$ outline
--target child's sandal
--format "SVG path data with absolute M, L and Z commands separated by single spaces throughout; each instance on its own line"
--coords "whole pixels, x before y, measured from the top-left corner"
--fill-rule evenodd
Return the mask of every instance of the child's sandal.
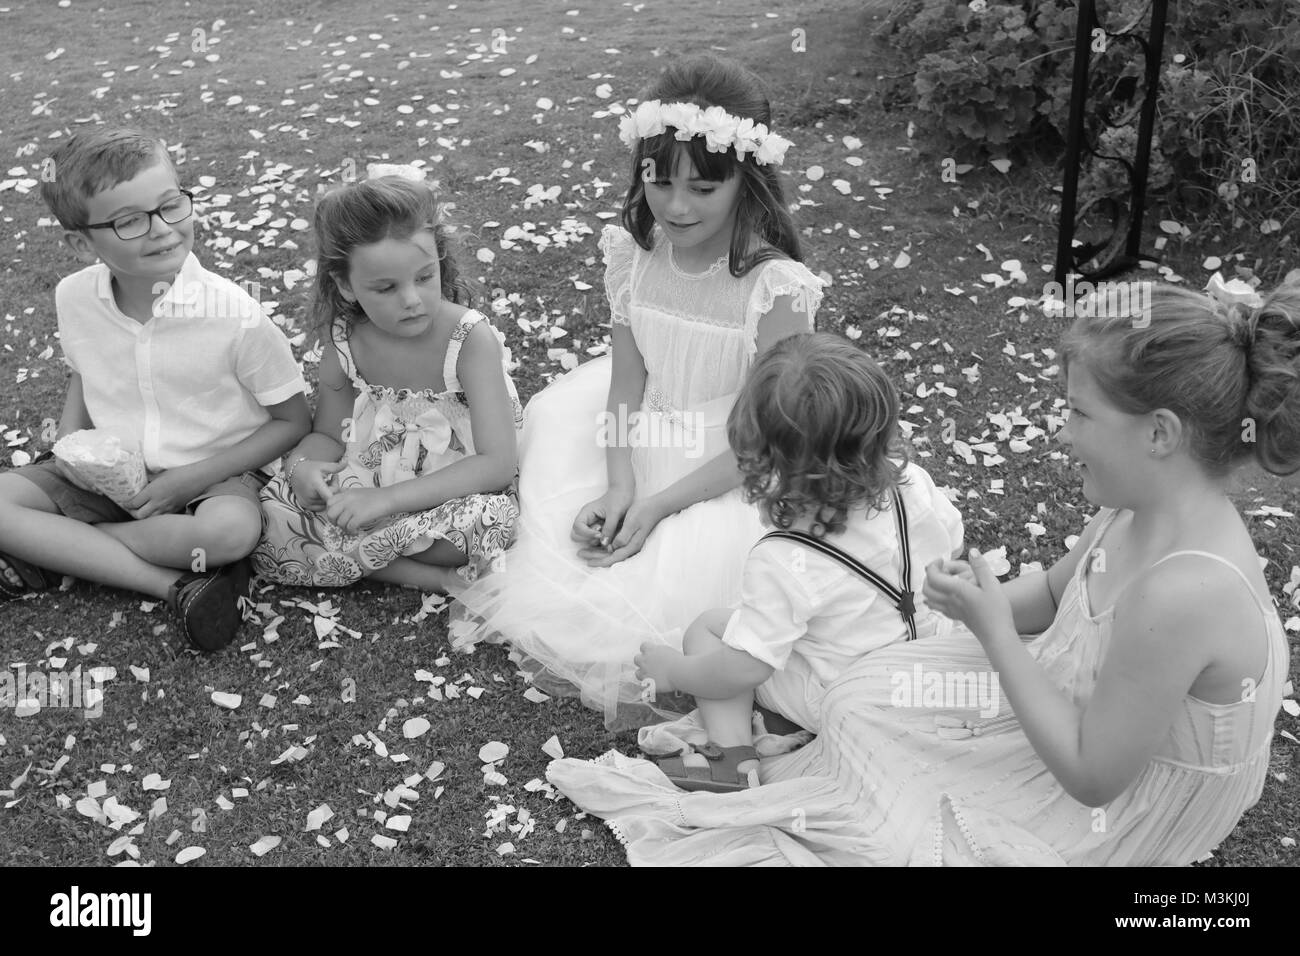
M 752 769 L 743 774 L 737 768 L 741 762 L 759 759 L 755 749 L 752 745 L 721 747 L 711 741 L 694 748 L 694 752 L 704 757 L 708 763 L 703 767 L 685 765 L 682 755 L 657 759 L 656 763 L 672 784 L 685 791 L 705 791 L 718 793 L 741 792 L 759 786 L 757 770 Z
M 167 605 L 180 618 L 181 631 L 193 647 L 208 653 L 218 651 L 235 640 L 243 618 L 240 599 L 248 596 L 251 579 L 251 565 L 246 558 L 206 573 L 184 573 L 173 583 L 167 596 Z
M 0 601 L 6 601 L 22 597 L 27 594 L 47 590 L 57 585 L 61 579 L 60 575 L 47 571 L 4 552 L 0 552 Z M 21 580 L 22 587 L 15 585 L 6 578 L 5 571 L 10 571 Z

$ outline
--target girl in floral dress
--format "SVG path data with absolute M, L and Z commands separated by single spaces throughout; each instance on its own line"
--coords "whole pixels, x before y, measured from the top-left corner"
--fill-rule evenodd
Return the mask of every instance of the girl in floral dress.
M 313 314 L 328 339 L 322 353 L 314 430 L 286 457 L 284 472 L 262 490 L 265 535 L 251 558 L 259 575 L 282 584 L 344 587 L 364 577 L 444 593 L 457 581 L 471 581 L 511 543 L 517 517 L 517 431 L 522 424 L 522 409 L 507 370 L 510 358 L 501 335 L 484 316 L 462 304 L 470 297 L 454 258 L 442 205 L 418 169 L 398 166 L 396 175 L 379 176 L 332 192 L 318 204 L 314 226 L 320 250 Z

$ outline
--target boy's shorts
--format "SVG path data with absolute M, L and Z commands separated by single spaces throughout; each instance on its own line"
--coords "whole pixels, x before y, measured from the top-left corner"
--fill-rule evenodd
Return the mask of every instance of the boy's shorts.
M 112 522 L 117 523 L 137 520 L 109 497 L 79 487 L 67 479 L 59 469 L 54 459 L 51 457 L 13 470 L 14 474 L 20 475 L 40 488 L 53 502 L 62 515 L 89 524 Z M 201 502 L 210 498 L 229 495 L 247 499 L 260 509 L 259 492 L 270 478 L 264 472 L 248 471 L 213 484 L 187 503 L 185 513 L 193 514 Z

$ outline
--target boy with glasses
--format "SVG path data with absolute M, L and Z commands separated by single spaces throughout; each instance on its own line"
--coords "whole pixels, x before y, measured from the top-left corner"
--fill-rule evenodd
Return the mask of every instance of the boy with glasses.
M 262 522 L 258 494 L 272 463 L 311 430 L 304 381 L 286 338 L 251 297 L 232 282 L 205 270 L 191 252 L 194 242 L 193 205 L 160 141 L 135 130 L 99 127 L 74 134 L 55 151 L 41 194 L 65 232 L 62 238 L 87 267 L 59 282 L 55 296 L 61 347 L 72 373 L 58 434 L 98 428 L 141 450 L 149 478 L 143 490 L 122 505 L 85 487 L 70 470 L 48 457 L 0 476 L 0 599 L 48 588 L 66 574 L 167 600 L 190 643 L 209 652 L 232 642 L 243 617 L 237 604 L 247 593 L 251 573 L 246 558 L 258 541 Z

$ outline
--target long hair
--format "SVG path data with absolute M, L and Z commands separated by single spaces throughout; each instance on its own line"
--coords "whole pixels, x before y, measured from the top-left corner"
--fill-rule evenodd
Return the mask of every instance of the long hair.
M 856 507 L 883 508 L 892 488 L 903 480 L 903 466 L 890 459 L 906 459 L 906 451 L 899 432 L 899 396 L 892 382 L 867 354 L 839 336 L 829 333 L 798 333 L 781 340 L 764 353 L 751 370 L 727 419 L 727 434 L 742 473 L 745 498 L 763 509 L 774 526 L 787 528 L 804 516 L 812 519 L 811 533 L 819 537 L 844 530 L 849 509 Z
M 1224 477 L 1235 465 L 1252 458 L 1273 475 L 1288 475 L 1300 470 L 1300 284 L 1282 285 L 1264 298 L 1262 307 L 1252 311 L 1240 306 L 1229 308 L 1207 294 L 1158 283 L 1151 292 L 1149 313 L 1140 324 L 1127 315 L 1077 319 L 1062 340 L 1063 363 L 1083 363 L 1109 401 L 1124 413 L 1140 416 L 1163 407 L 1175 413 L 1188 431 L 1187 450 L 1211 476 Z
M 781 179 L 775 165 L 758 165 L 752 153 L 740 162 L 733 148 L 721 153 L 709 151 L 702 136 L 678 142 L 671 126 L 664 133 L 637 141 L 631 160 L 631 182 L 623 204 L 622 224 L 643 249 L 650 250 L 655 221 L 646 199 L 643 173 L 648 159 L 656 170 L 674 170 L 683 150 L 700 178 L 720 182 L 741 176 L 737 212 L 729 248 L 729 272 L 739 278 L 767 259 L 783 257 L 803 261 L 799 239 L 788 211 Z M 712 56 L 702 56 L 671 65 L 641 98 L 646 101 L 694 103 L 702 108 L 718 106 L 730 114 L 770 126 L 772 108 L 757 75 L 733 62 Z
M 424 229 L 433 233 L 438 251 L 442 299 L 471 307 L 475 291 L 459 262 L 460 245 L 446 209 L 433 186 L 396 176 L 384 176 L 343 186 L 324 195 L 315 209 L 314 230 L 317 249 L 317 270 L 310 319 L 316 335 L 327 341 L 334 321 L 341 321 L 349 331 L 356 322 L 366 320 L 360 305 L 343 298 L 337 280 L 347 280 L 354 249 L 389 238 L 404 240 Z

